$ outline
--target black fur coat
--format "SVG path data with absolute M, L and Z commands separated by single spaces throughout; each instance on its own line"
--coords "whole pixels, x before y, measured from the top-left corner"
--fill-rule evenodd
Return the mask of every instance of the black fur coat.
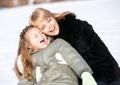
M 120 71 L 117 63 L 111 54 L 106 46 L 100 38 L 95 32 L 92 27 L 88 22 L 80 20 L 81 19 L 76 19 L 76 16 L 74 15 L 69 14 L 65 16 L 66 17 L 58 21 L 58 23 L 60 27 L 60 31 L 59 35 L 55 36 L 55 38 L 62 38 L 68 42 L 80 53 L 90 66 L 94 72 L 93 75 L 96 80 L 100 80 L 110 82 L 115 80 L 119 78 L 120 78 Z

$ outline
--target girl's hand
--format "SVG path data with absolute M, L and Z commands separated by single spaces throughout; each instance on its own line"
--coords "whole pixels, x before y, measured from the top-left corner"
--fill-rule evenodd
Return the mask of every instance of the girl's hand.
M 96 81 L 95 80 L 92 75 L 88 72 L 83 72 L 81 75 L 82 81 L 82 85 L 97 85 Z

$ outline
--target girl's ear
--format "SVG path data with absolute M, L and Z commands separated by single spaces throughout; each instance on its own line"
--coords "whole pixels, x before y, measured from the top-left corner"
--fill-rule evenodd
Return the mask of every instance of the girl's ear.
M 31 47 L 27 47 L 27 50 L 30 55 L 34 50 L 35 49 L 29 48 Z
M 26 48 L 28 52 L 31 52 L 32 48 L 32 47 L 27 41 L 26 44 Z
M 20 73 L 23 74 L 24 68 L 23 69 L 22 58 L 21 57 L 23 56 L 19 55 L 17 61 L 17 66 Z

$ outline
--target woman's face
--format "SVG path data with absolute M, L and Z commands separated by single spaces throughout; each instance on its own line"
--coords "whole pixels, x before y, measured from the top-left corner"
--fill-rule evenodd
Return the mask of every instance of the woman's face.
M 35 22 L 36 24 L 42 32 L 43 33 L 50 36 L 54 36 L 59 34 L 59 27 L 57 21 L 56 22 L 55 18 L 51 17 L 47 18 L 43 18 L 42 20 L 40 20 L 39 19 Z
M 28 47 L 35 50 L 38 50 L 46 48 L 48 44 L 46 36 L 43 34 L 41 32 L 38 28 L 32 27 L 34 28 L 32 28 L 26 32 L 25 36 L 28 42 Z

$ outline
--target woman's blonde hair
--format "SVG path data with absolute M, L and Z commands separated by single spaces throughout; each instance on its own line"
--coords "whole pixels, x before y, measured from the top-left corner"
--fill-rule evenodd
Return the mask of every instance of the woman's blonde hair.
M 36 8 L 33 12 L 31 16 L 30 17 L 29 21 L 30 25 L 38 26 L 35 24 L 35 21 L 39 20 L 37 19 L 41 20 L 42 23 L 43 18 L 45 18 L 54 17 L 57 21 L 65 17 L 65 15 L 71 14 L 74 15 L 76 15 L 72 12 L 68 11 L 60 13 L 53 13 L 46 9 L 42 8 Z
M 20 35 L 19 45 L 18 50 L 17 57 L 15 62 L 15 66 L 14 69 L 17 76 L 19 80 L 20 80 L 20 79 L 24 72 L 24 74 L 25 78 L 29 80 L 32 80 L 32 71 L 31 73 L 32 69 L 32 63 L 30 55 L 31 57 L 31 51 L 27 48 L 26 44 L 26 40 L 27 41 L 25 37 L 25 33 L 32 28 L 33 28 L 32 24 L 31 26 L 28 26 L 24 28 Z M 19 55 L 22 55 L 20 56 L 22 60 L 22 63 L 24 71 L 23 73 L 20 72 L 17 66 L 17 60 Z

